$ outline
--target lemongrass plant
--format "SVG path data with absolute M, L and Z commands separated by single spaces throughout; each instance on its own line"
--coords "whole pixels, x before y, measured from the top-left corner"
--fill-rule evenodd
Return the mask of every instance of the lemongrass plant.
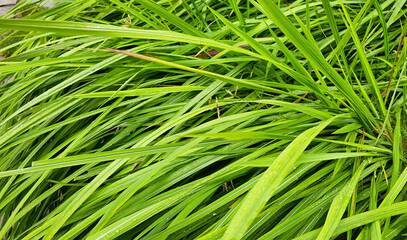
M 406 105 L 407 101 L 406 48 L 406 2 L 396 0 L 364 1 L 188 0 L 78 0 L 60 1 L 53 8 L 39 11 L 36 1 L 20 1 L 12 11 L 0 18 L 1 50 L 6 56 L 0 63 L 0 239 L 223 239 L 297 239 L 404 239 L 407 233 Z M 28 15 L 21 19 L 12 19 L 23 12 Z

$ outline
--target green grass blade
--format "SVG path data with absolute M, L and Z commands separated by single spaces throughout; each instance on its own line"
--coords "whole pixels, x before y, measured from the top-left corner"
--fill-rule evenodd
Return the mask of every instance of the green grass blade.
M 332 117 L 331 119 L 323 122 L 317 126 L 306 131 L 297 137 L 275 160 L 255 186 L 250 191 L 243 201 L 235 216 L 231 221 L 222 239 L 240 239 L 245 233 L 256 216 L 264 206 L 286 175 L 290 172 L 291 168 L 295 163 L 298 158 L 305 149 L 311 142 L 328 124 L 334 120 Z

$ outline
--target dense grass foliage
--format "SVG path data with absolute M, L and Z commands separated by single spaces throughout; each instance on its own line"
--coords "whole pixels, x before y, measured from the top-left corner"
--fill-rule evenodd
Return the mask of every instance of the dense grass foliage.
M 5 56 L 0 65 L 0 119 L 0 239 L 224 239 L 319 239 L 405 239 L 407 232 L 407 180 L 406 155 L 407 92 L 406 57 L 407 9 L 405 0 L 276 1 L 272 0 L 78 0 L 62 1 L 53 8 L 45 10 L 28 1 L 21 1 L 10 14 L 0 19 L 1 51 Z M 22 19 L 6 18 L 19 14 L 28 15 Z

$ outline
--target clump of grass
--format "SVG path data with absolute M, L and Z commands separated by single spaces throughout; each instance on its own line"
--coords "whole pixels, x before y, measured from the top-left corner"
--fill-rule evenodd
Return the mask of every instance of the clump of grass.
M 6 31 L 26 32 L 24 39 L 16 42 L 14 52 L 0 63 L 0 82 L 13 76 L 13 81 L 0 86 L 0 215 L 0 238 L 21 239 L 319 239 L 402 239 L 407 232 L 405 221 L 407 216 L 406 119 L 407 90 L 405 33 L 406 11 L 398 1 L 359 2 L 301 1 L 149 1 L 97 1 L 81 0 L 64 3 L 21 19 L 0 19 L 0 24 Z

